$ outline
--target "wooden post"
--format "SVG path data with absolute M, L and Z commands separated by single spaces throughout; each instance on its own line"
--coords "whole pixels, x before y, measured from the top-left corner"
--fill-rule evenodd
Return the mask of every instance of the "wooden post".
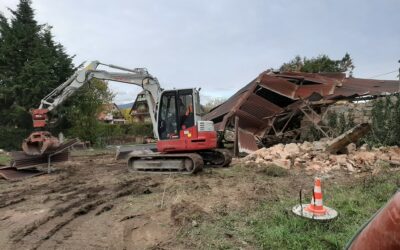
M 237 116 L 235 116 L 235 121 L 234 128 L 235 126 L 234 144 L 234 157 L 239 157 L 239 117 Z

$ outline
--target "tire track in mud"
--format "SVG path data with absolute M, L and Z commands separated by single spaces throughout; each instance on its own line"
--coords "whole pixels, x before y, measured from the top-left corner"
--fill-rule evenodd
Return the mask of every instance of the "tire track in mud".
M 45 242 L 53 237 L 57 233 L 77 218 L 83 216 L 87 215 L 101 205 L 106 204 L 100 210 L 100 211 L 106 207 L 110 207 L 111 202 L 128 195 L 139 195 L 148 193 L 150 187 L 154 187 L 158 185 L 157 183 L 151 183 L 151 178 L 149 177 L 142 178 L 125 181 L 115 185 L 115 184 L 110 187 L 103 186 L 87 187 L 80 187 L 76 189 L 68 195 L 72 195 L 76 194 L 78 198 L 72 199 L 67 203 L 65 202 L 57 204 L 55 208 L 52 209 L 50 214 L 27 225 L 20 229 L 15 230 L 11 235 L 10 239 L 12 240 L 16 249 L 37 249 Z M 92 214 L 95 216 L 96 212 Z M 63 189 L 57 191 L 59 192 Z
M 0 208 L 2 208 L 16 204 L 25 201 L 30 200 L 27 198 L 34 195 L 39 194 L 49 195 L 55 193 L 59 193 L 61 194 L 71 192 L 77 189 L 76 186 L 87 183 L 82 181 L 72 182 L 72 183 L 67 180 L 63 178 L 58 177 L 56 179 L 44 184 L 32 185 L 29 186 L 29 189 L 26 188 L 26 186 L 18 187 L 14 189 L 7 190 L 2 192 L 0 196 Z M 50 187 L 56 184 L 56 187 Z

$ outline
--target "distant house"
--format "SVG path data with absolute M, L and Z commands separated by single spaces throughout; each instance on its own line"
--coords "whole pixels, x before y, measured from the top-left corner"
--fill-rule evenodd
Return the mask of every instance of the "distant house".
M 135 122 L 151 122 L 150 114 L 149 113 L 149 108 L 146 99 L 145 92 L 143 91 L 138 94 L 136 99 L 132 106 L 132 107 L 129 113 L 132 117 Z
M 106 123 L 113 124 L 125 124 L 126 122 L 123 115 L 121 111 L 115 103 L 111 103 L 107 104 L 103 104 L 102 109 L 98 116 L 98 120 Z

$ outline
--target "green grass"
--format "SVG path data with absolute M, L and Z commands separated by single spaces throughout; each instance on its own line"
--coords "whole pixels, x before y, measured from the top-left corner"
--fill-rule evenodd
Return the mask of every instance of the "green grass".
M 0 154 L 0 165 L 7 165 L 9 163 L 10 159 L 10 157 L 4 154 Z
M 184 231 L 180 237 L 193 241 L 197 248 L 208 249 L 234 249 L 245 248 L 268 249 L 342 249 L 362 225 L 392 196 L 399 186 L 400 173 L 391 173 L 354 182 L 348 185 L 340 185 L 324 189 L 324 201 L 326 205 L 336 209 L 339 213 L 339 218 L 330 222 L 317 222 L 301 218 L 292 214 L 291 209 L 298 202 L 296 197 L 282 197 L 276 202 L 264 202 L 254 208 L 250 208 L 244 211 L 218 215 L 213 220 L 202 223 L 198 226 Z

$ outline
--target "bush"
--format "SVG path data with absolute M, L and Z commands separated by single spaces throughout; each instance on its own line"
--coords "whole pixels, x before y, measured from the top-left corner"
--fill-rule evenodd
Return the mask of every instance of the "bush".
M 114 140 L 125 136 L 148 137 L 153 137 L 152 123 L 144 123 L 122 124 L 109 124 L 98 122 L 95 123 L 97 124 L 93 124 L 89 132 L 85 130 L 71 128 L 68 132 L 68 137 L 77 137 L 81 139 L 86 141 L 90 141 L 94 146 L 102 147 L 108 144 Z
M 32 132 L 26 129 L 9 127 L 0 127 L 0 139 L 1 137 L 0 144 L 0 148 L 8 151 L 13 150 L 21 150 L 21 145 L 23 140 Z
M 371 133 L 363 140 L 371 146 L 389 146 L 400 145 L 400 105 L 399 94 L 394 94 L 396 95 L 387 96 L 383 98 L 380 98 L 374 101 L 372 112 L 372 116 Z
M 332 138 L 334 138 L 342 134 L 355 126 L 354 119 L 354 115 L 351 113 L 346 114 L 343 112 L 336 112 L 330 111 L 327 115 L 327 124 L 326 124 L 329 129 L 327 129 L 321 126 L 328 135 Z M 326 136 L 314 125 L 311 125 L 309 129 L 302 135 L 302 139 L 308 141 L 317 141 Z

